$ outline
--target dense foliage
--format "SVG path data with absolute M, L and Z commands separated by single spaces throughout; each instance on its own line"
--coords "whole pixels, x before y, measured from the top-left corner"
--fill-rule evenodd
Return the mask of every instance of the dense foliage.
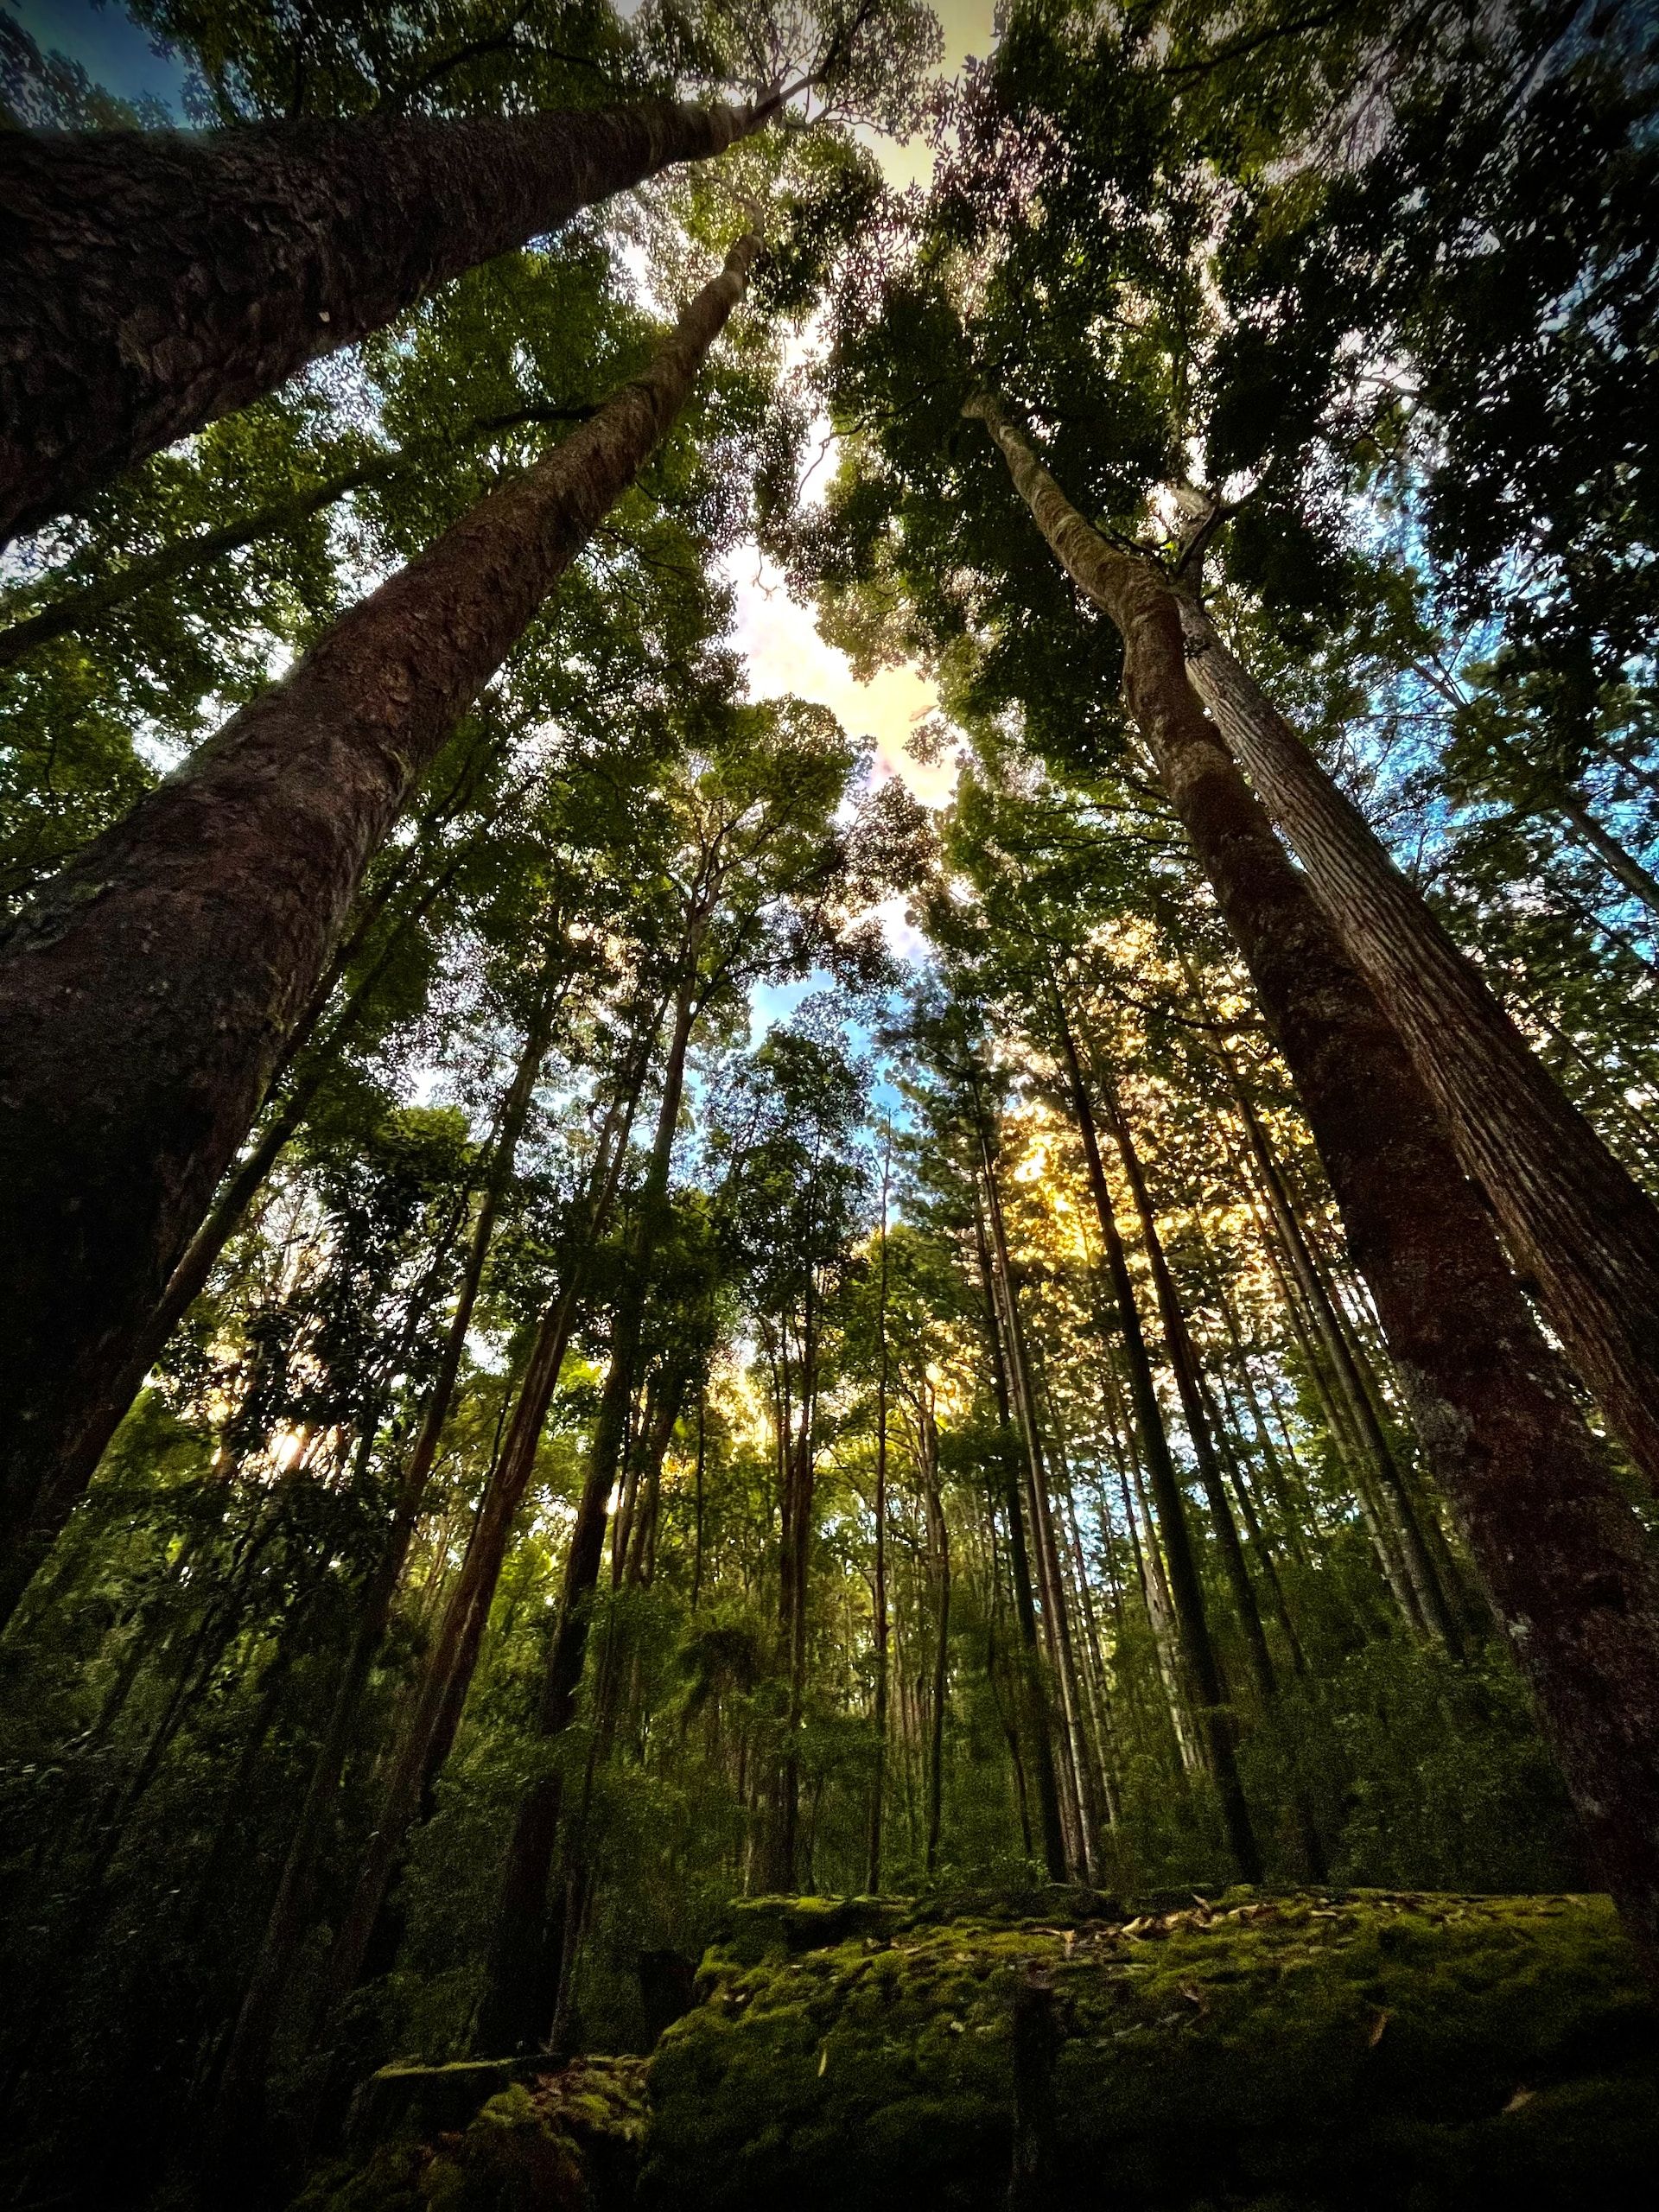
M 681 418 L 532 621 L 371 866 L 316 1011 L 277 1074 L 221 1251 L 0 1643 L 6 2180 L 25 2203 L 181 2202 L 251 1982 L 280 1961 L 253 2112 L 277 2187 L 334 2131 L 353 2083 L 391 2056 L 464 2056 L 500 2001 L 503 1872 L 557 1781 L 534 2034 L 569 2050 L 642 2049 L 658 2024 L 640 1954 L 697 1955 L 733 1894 L 1086 1881 L 1118 1892 L 1226 1886 L 1241 1860 L 1217 1760 L 1236 1768 L 1266 1880 L 1523 1891 L 1593 1885 L 1568 1798 L 1411 1415 L 1283 1060 L 1123 701 L 1122 641 L 1053 562 L 965 399 L 997 390 L 1098 530 L 1207 582 L 1211 607 L 1620 1160 L 1650 1188 L 1659 1163 L 1659 752 L 1653 739 L 1656 61 L 1643 10 L 1014 0 L 992 56 L 944 84 L 925 10 L 464 1 L 312 9 L 144 0 L 130 12 L 179 60 L 191 124 L 413 110 L 438 118 L 766 85 L 825 54 L 823 91 L 777 131 L 475 270 L 371 340 L 137 467 L 7 556 L 0 622 L 0 891 L 10 912 L 480 497 L 554 450 L 630 375 L 762 197 L 772 251 Z M 732 582 L 761 547 L 860 671 L 919 663 L 942 704 L 898 760 L 808 700 L 748 695 Z M 0 62 L 20 124 L 156 124 L 8 23 Z M 897 129 L 930 134 L 931 186 L 888 188 L 876 153 Z M 591 1592 L 566 1567 L 587 1493 L 604 1537 Z M 287 1867 L 306 1906 L 284 1951 L 271 1912 Z M 957 777 L 940 806 L 911 794 L 944 761 Z M 581 1613 L 570 1710 L 551 1695 Z M 1652 1501 L 1607 1438 L 1633 1513 Z

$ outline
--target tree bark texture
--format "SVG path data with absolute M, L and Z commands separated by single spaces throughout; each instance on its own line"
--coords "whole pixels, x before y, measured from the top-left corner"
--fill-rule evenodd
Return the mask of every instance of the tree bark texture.
M 1517 1268 L 1536 1287 L 1551 1326 L 1639 1467 L 1659 1488 L 1659 1209 L 1606 1148 L 1529 1048 L 1493 995 L 1309 750 L 1223 644 L 1198 604 L 1184 594 L 1179 605 L 1192 683 L 1301 862 L 1349 957 L 1373 987 L 1446 1122 L 1465 1167 L 1486 1192 Z
M 1187 682 L 1179 606 L 1160 572 L 1103 541 L 1071 504 L 993 399 L 969 403 L 991 431 L 1057 557 L 1124 634 L 1129 703 L 1254 980 L 1264 1014 L 1290 1069 L 1417 1425 L 1521 1667 L 1606 1882 L 1650 1965 L 1659 1970 L 1659 1581 L 1649 1546 L 1587 1431 L 1402 1044 L 1340 944 Z
M 484 499 L 421 556 L 342 618 L 293 673 L 237 715 L 188 764 L 48 887 L 0 944 L 0 1337 L 6 1363 L 0 1409 L 0 1537 L 8 1550 L 52 1535 L 75 1501 L 51 1493 L 52 1526 L 35 1526 L 47 1476 L 118 1376 L 251 1121 L 284 1039 L 311 998 L 367 864 L 454 724 L 683 406 L 702 360 L 742 295 L 759 241 L 746 237 L 688 307 L 649 366 L 534 469 Z
M 276 388 L 310 361 L 364 338 L 463 271 L 559 227 L 581 209 L 679 162 L 712 157 L 768 120 L 774 109 L 645 101 L 515 118 L 307 119 L 200 132 L 5 133 L 0 147 L 0 539 L 38 527 L 133 462 Z
M 252 1147 L 235 1166 L 169 1276 L 159 1300 L 134 1335 L 124 1363 L 99 1395 L 82 1408 L 79 1427 L 63 1444 L 37 1495 L 33 1529 L 0 1565 L 0 1626 L 9 1621 L 65 1519 L 88 1485 L 128 1411 L 175 1329 L 207 1285 L 213 1268 L 334 1071 L 339 1048 L 366 1007 L 407 927 L 422 918 L 443 894 L 459 868 L 459 856 L 404 917 L 343 1004 L 326 1038 L 295 1073 L 286 1094 L 269 1115 Z M 288 1062 L 325 1003 L 335 976 L 327 975 L 283 1050 Z

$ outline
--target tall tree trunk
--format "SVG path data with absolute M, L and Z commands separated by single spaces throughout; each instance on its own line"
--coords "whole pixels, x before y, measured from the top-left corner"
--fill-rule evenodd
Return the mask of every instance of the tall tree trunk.
M 1028 1731 L 1035 1774 L 1046 1870 L 1053 1882 L 1064 1882 L 1067 1872 L 1046 1689 L 1043 1678 L 1030 1559 L 1014 1464 L 1015 1445 L 992 1259 L 976 1193 L 975 1217 L 976 1250 L 986 1318 L 987 1338 L 998 1418 L 998 1465 L 1003 1508 L 1008 1522 L 1010 1568 L 1020 1648 L 1021 1717 Z
M 124 1366 L 97 1402 L 87 1408 L 73 1443 L 61 1452 L 37 1506 L 31 1535 L 0 1568 L 0 1624 L 16 1610 L 62 1522 L 85 1491 L 131 1404 L 179 1324 L 206 1286 L 219 1259 L 337 1065 L 339 1051 L 366 1010 L 407 927 L 422 918 L 442 896 L 461 864 L 459 855 L 403 918 L 349 995 L 325 1037 L 296 1069 L 285 1095 L 269 1115 L 255 1141 L 219 1188 L 210 1211 L 169 1275 L 161 1298 L 137 1332 Z M 326 987 L 320 986 L 302 1027 L 319 1008 Z
M 925 1869 L 930 1877 L 937 1871 L 943 1814 L 944 1739 L 948 1686 L 951 1569 L 949 1532 L 940 1487 L 938 1429 L 925 1376 L 919 1381 L 917 1416 L 918 1466 L 923 1497 L 927 1541 L 928 1576 L 933 1602 L 934 1633 L 929 1713 Z
M 1401 1600 L 1408 1616 L 1459 1654 L 1461 1641 L 1426 1545 L 1419 1518 L 1335 1301 L 1307 1238 L 1292 1193 L 1244 1083 L 1230 1058 L 1218 1044 L 1212 1046 L 1231 1085 L 1268 1212 L 1325 1356 L 1355 1447 L 1363 1509 L 1370 1503 L 1363 1484 L 1367 1469 L 1374 1479 L 1376 1508 L 1386 1528 L 1385 1554 L 1398 1559 L 1405 1580 Z M 1198 977 L 1188 969 L 1189 983 L 1203 1004 Z
M 1182 1775 L 1189 1779 L 1209 1772 L 1204 1753 L 1193 1732 L 1188 1708 L 1188 1684 L 1183 1680 L 1173 1625 L 1173 1608 L 1133 1423 L 1123 1408 L 1116 1376 L 1108 1364 L 1102 1367 L 1103 1386 L 1114 1444 L 1119 1447 L 1118 1471 L 1127 1530 L 1153 1646 L 1154 1657 Z
M 693 918 L 685 945 L 653 1147 L 628 1246 L 621 1289 L 613 1317 L 610 1358 L 571 1537 L 536 1719 L 537 1737 L 550 1751 L 574 1723 L 586 1661 L 594 1599 L 601 1568 L 608 1503 L 619 1475 L 631 1405 L 652 1262 L 664 1227 L 672 1149 L 683 1090 L 686 1058 L 697 1008 L 696 968 L 702 931 L 701 918 Z M 563 1813 L 563 1777 L 551 1760 L 521 1800 L 510 1842 L 476 2030 L 477 2047 L 498 2054 L 533 2048 L 551 2029 L 563 1941 L 563 1927 L 550 1927 L 550 1897 Z
M 687 308 L 648 368 L 523 479 L 489 495 L 423 555 L 342 618 L 310 655 L 48 887 L 0 950 L 0 1244 L 7 1257 L 0 1280 L 0 1538 L 8 1556 L 49 1540 L 76 1500 L 53 1473 L 131 1357 L 139 1334 L 251 1123 L 282 1043 L 315 988 L 366 865 L 450 729 L 682 409 L 705 356 L 742 295 L 759 241 L 747 236 Z
M 888 1659 L 889 1630 L 887 1565 L 889 1355 L 887 1319 L 889 1285 L 888 1223 L 892 1135 L 889 1118 L 883 1156 L 880 1203 L 880 1240 L 877 1308 L 877 1417 L 873 1592 L 873 1722 L 874 1753 L 869 1828 L 867 1888 L 874 1894 L 880 1893 L 882 1872 L 884 1805 L 888 1727 Z
M 569 1261 L 563 1288 L 541 1315 L 499 1459 L 491 1474 L 459 1575 L 448 1598 L 408 1720 L 381 1793 L 379 1810 L 349 1903 L 335 1934 L 324 1977 L 327 2004 L 338 2004 L 355 1987 L 408 1834 L 448 1755 L 474 1672 L 516 1517 L 533 1474 L 537 1450 L 584 1285 L 586 1254 L 603 1229 L 619 1185 L 637 1097 L 643 1084 L 652 1024 L 645 1033 L 634 1067 L 618 1089 L 596 1149 L 580 1244 Z
M 414 1446 L 401 1474 L 391 1524 L 368 1584 L 251 1974 L 220 2072 L 206 2146 L 206 2170 L 228 2183 L 232 2169 L 245 2179 L 262 2162 L 264 2090 L 272 2041 L 310 1923 L 319 1869 L 365 1687 L 383 1641 L 448 1414 L 495 1225 L 552 1030 L 559 982 L 556 969 L 548 976 L 498 1118 L 487 1176 L 470 1238 L 461 1281 Z
M 1644 1533 L 1578 1415 L 1559 1369 L 1500 1253 L 1478 1199 L 1459 1173 L 1428 1096 L 1187 683 L 1179 610 L 1165 581 L 1150 565 L 1108 544 L 1070 504 L 993 400 L 975 401 L 1056 554 L 1124 634 L 1129 702 L 1254 980 L 1265 1015 L 1290 1068 L 1414 1414 L 1522 1671 L 1607 1884 L 1648 1960 L 1659 1970 L 1659 1583 Z
M 979 1121 L 979 1138 L 995 1263 L 994 1279 L 1000 1291 L 1006 1328 L 1008 1381 L 1026 1453 L 1033 1542 L 1036 1550 L 1045 1624 L 1059 1699 L 1065 1760 L 1058 1768 L 1063 1810 L 1069 1810 L 1073 1827 L 1068 1854 L 1067 1878 L 1093 1881 L 1096 1872 L 1096 1845 L 1090 1810 L 1086 1758 L 1066 1599 L 1052 1524 L 1046 1460 L 1017 1288 L 1014 1281 L 994 1158 L 982 1109 Z
M 1241 1621 L 1249 1670 L 1264 1705 L 1277 1697 L 1278 1684 L 1257 1601 L 1229 1501 L 1204 1399 L 1202 1376 L 1180 1299 L 1167 1262 L 1142 1166 L 1109 1067 L 1096 1053 L 1094 1062 L 1105 1117 L 1128 1184 L 1160 1312 L 1171 1370 L 1175 1380 L 1227 1582 Z
M 1637 1465 L 1659 1488 L 1659 1209 L 1609 1152 L 1530 1049 L 1486 985 L 1315 758 L 1225 647 L 1194 600 L 1179 601 L 1193 683 L 1301 861 L 1314 893 L 1402 1038 L 1422 1084 L 1445 1116 L 1464 1166 L 1484 1190 L 1516 1264 L 1537 1288 L 1546 1316 Z
M 0 542 L 40 525 L 134 462 L 277 387 L 308 362 L 363 339 L 467 269 L 559 227 L 581 209 L 678 162 L 712 157 L 769 121 L 776 103 L 737 108 L 648 99 L 595 109 L 448 121 L 388 118 L 289 121 L 207 132 L 7 133 L 0 146 Z
M 1101 1157 L 1092 1105 L 1064 1002 L 1056 988 L 1052 1001 L 1066 1078 L 1116 1300 L 1141 1455 L 1150 1474 L 1163 1541 L 1166 1580 L 1182 1653 L 1198 1698 L 1200 1722 L 1230 1847 L 1243 1878 L 1255 1884 L 1263 1876 L 1260 1849 L 1237 1769 L 1235 1726 L 1216 1656 L 1185 1508 L 1167 1440 L 1125 1251 Z

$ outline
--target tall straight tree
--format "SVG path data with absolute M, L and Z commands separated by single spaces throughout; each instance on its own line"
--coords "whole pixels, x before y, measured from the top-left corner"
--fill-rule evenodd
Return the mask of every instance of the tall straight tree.
M 235 716 L 191 761 L 50 883 L 0 946 L 0 1176 L 6 1258 L 0 1289 L 6 1368 L 0 1454 L 0 1537 L 10 1580 L 25 1581 L 85 1484 L 54 1479 L 118 1375 L 251 1122 L 284 1040 L 314 991 L 368 863 L 454 725 L 682 410 L 709 351 L 743 296 L 760 240 L 746 234 L 690 303 L 648 366 L 531 471 L 481 500 L 422 556 L 346 614 L 290 674 Z
M 1448 1123 L 1465 1166 L 1485 1191 L 1517 1263 L 1537 1285 L 1548 1319 L 1636 1462 L 1659 1488 L 1659 1209 L 1611 1154 L 1529 1046 L 1496 997 L 1316 758 L 1223 642 L 1194 594 L 1184 590 L 1179 600 L 1192 684 L 1290 842 L 1350 956 L 1378 995 Z
M 1123 636 L 1127 695 L 1169 799 L 1210 879 L 1291 1071 L 1425 1442 L 1524 1674 L 1605 1879 L 1636 1937 L 1659 1968 L 1659 1581 L 1644 1532 L 1618 1493 L 1402 1046 L 1284 850 L 1187 681 L 1179 606 L 1166 578 L 1149 561 L 1110 543 L 1074 507 L 994 397 L 980 392 L 963 409 L 985 423 L 1057 559 Z

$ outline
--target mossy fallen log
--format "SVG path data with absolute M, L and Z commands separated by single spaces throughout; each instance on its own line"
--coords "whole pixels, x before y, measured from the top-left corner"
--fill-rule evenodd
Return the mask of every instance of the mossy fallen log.
M 1659 2166 L 1659 2018 L 1605 1899 L 1581 1897 L 1497 1897 L 1363 1892 L 1166 1899 L 1128 1917 L 1109 1897 L 1057 1889 L 1016 1897 L 755 1900 L 736 1905 L 699 1974 L 699 2004 L 666 2031 L 651 2059 L 594 2059 L 555 2071 L 396 2068 L 374 2078 L 357 2106 L 355 2155 L 307 2190 L 303 2212 L 1027 2212 L 1071 2206 L 1141 2212 L 1647 2212 Z
M 1583 1897 L 1500 1898 L 1363 1894 L 1275 1899 L 1240 1896 L 1121 1922 L 1066 1910 L 1058 1897 L 1044 1919 L 911 1914 L 814 1949 L 794 1948 L 808 1916 L 769 1901 L 704 1961 L 704 2002 L 665 2034 L 651 2067 L 652 2115 L 639 2200 L 653 2212 L 750 2212 L 786 2202 L 794 2212 L 1004 2207 L 1017 2164 L 1015 2202 L 1179 2212 L 1344 2212 L 1649 2205 L 1659 2166 L 1659 2020 L 1606 1901 Z M 1034 1986 L 1046 1993 L 1027 2032 L 1049 2050 L 1015 2049 L 1019 1999 Z M 1030 2110 L 1016 2116 L 1015 2081 L 1024 2070 Z M 774 1940 L 754 1955 L 769 1915 Z

